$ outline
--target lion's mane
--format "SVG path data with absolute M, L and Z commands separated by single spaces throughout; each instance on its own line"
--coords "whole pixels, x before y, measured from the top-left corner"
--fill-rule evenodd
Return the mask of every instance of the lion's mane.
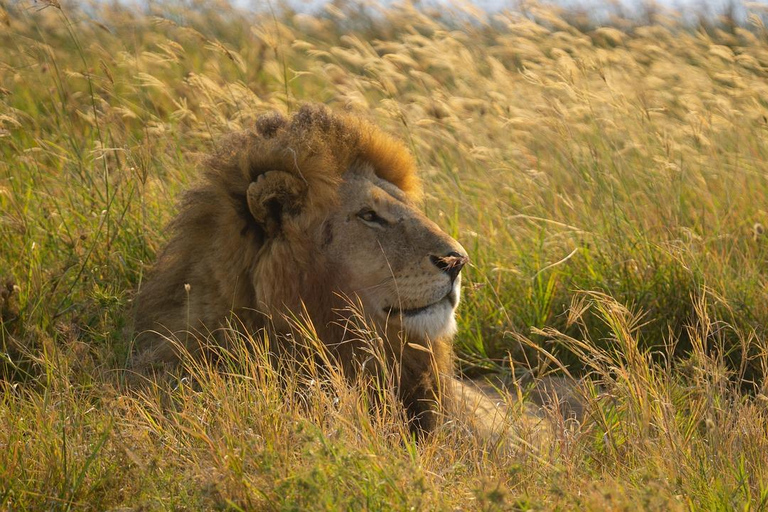
M 290 254 L 262 250 L 265 240 L 265 228 L 256 222 L 249 211 L 246 193 L 250 184 L 269 171 L 282 171 L 298 177 L 307 185 L 307 195 L 303 208 L 309 213 L 325 209 L 337 200 L 337 190 L 342 175 L 352 164 L 363 162 L 371 165 L 378 176 L 394 184 L 415 200 L 421 193 L 412 157 L 403 144 L 359 117 L 332 112 L 323 106 L 305 105 L 290 118 L 274 113 L 260 117 L 252 130 L 236 133 L 220 141 L 213 155 L 206 159 L 200 181 L 183 196 L 178 214 L 170 224 L 170 238 L 138 295 L 135 327 L 138 334 L 133 367 L 140 370 L 177 360 L 176 350 L 167 339 L 168 335 L 189 331 L 203 334 L 220 326 L 233 312 L 249 331 L 263 327 L 264 317 L 254 310 L 260 306 L 253 283 L 267 290 L 268 300 L 278 305 L 288 297 L 300 296 L 303 302 L 318 309 L 329 309 L 327 292 L 332 286 L 333 276 L 317 276 L 310 282 L 296 276 L 290 262 L 312 267 L 310 249 L 296 244 L 289 248 Z M 266 265 L 264 259 L 287 258 L 283 265 Z

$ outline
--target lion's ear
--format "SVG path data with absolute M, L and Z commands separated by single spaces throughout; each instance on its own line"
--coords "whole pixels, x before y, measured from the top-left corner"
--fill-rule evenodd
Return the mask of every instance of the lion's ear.
M 258 176 L 257 180 L 250 184 L 247 193 L 247 201 L 249 209 L 256 222 L 263 226 L 268 237 L 274 236 L 279 232 L 283 218 L 287 215 L 294 215 L 300 212 L 306 197 L 307 187 L 306 182 L 284 171 L 269 171 Z

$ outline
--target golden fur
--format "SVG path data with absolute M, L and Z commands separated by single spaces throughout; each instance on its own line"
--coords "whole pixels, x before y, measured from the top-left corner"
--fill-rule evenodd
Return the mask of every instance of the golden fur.
M 201 182 L 184 195 L 179 214 L 171 224 L 171 238 L 137 297 L 136 328 L 139 333 L 131 362 L 134 370 L 146 373 L 178 362 L 179 354 L 170 336 L 187 343 L 186 350 L 194 355 L 202 349 L 198 339 L 224 325 L 233 313 L 250 333 L 274 324 L 279 334 L 291 331 L 285 313 L 307 312 L 323 342 L 341 365 L 351 373 L 369 350 L 365 341 L 349 336 L 343 326 L 348 310 L 345 300 L 361 301 L 365 314 L 383 335 L 388 363 L 398 368 L 398 391 L 416 430 L 433 430 L 437 421 L 437 408 L 453 372 L 453 313 L 459 298 L 459 271 L 468 258 L 459 244 L 422 215 L 414 205 L 421 193 L 412 158 L 403 144 L 356 117 L 331 112 L 322 106 L 304 106 L 289 119 L 275 113 L 259 119 L 254 130 L 229 136 L 207 162 Z

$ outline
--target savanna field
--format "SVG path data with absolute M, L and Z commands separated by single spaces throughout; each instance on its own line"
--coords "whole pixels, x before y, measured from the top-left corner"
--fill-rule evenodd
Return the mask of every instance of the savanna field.
M 310 16 L 274 4 L 258 14 L 237 11 L 224 2 L 154 2 L 142 11 L 119 5 L 0 0 L 0 510 L 767 510 L 768 499 L 768 232 L 768 31 L 763 24 L 768 12 L 753 9 L 741 25 L 722 20 L 691 22 L 652 9 L 636 20 L 615 16 L 602 27 L 575 13 L 524 3 L 514 12 L 488 14 L 465 8 L 365 7 L 340 2 Z M 246 337 L 230 373 L 202 365 L 188 368 L 195 385 L 180 381 L 169 394 L 125 392 L 121 374 L 130 350 L 133 299 L 164 240 L 180 192 L 195 180 L 201 155 L 211 151 L 220 135 L 251 126 L 259 115 L 275 110 L 288 114 L 308 100 L 358 113 L 407 142 L 418 162 L 427 196 L 422 209 L 470 252 L 456 342 L 460 371 L 469 378 L 492 377 L 507 402 L 510 422 L 517 424 L 509 449 L 485 444 L 449 427 L 418 443 L 410 437 L 395 399 L 371 409 L 364 394 L 337 375 L 275 372 L 255 339 Z M 564 383 L 581 410 L 535 405 L 541 380 Z

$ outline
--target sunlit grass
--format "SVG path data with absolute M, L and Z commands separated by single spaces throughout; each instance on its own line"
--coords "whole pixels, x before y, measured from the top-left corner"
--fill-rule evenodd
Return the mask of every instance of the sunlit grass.
M 154 4 L 146 13 L 115 6 L 0 1 L 0 504 L 6 509 L 416 509 L 761 509 L 768 506 L 766 387 L 768 304 L 768 172 L 768 37 L 759 11 L 741 29 L 688 27 L 672 16 L 658 15 L 651 25 L 615 18 L 611 28 L 590 28 L 571 15 L 527 3 L 521 13 L 478 14 L 467 8 L 438 16 L 410 7 L 329 9 L 321 17 L 278 10 L 262 15 L 236 12 L 224 2 Z M 517 426 L 510 447 L 494 449 L 451 425 L 420 443 L 412 441 L 386 381 L 373 386 L 377 397 L 321 368 L 276 371 L 267 363 L 262 334 L 242 337 L 221 365 L 192 367 L 170 392 L 149 387 L 141 395 L 123 393 L 121 372 L 129 349 L 132 299 L 160 245 L 178 193 L 195 178 L 198 156 L 214 147 L 219 135 L 248 126 L 264 111 L 293 111 L 305 100 L 359 112 L 407 142 L 417 159 L 428 196 L 423 209 L 470 252 L 456 343 L 467 375 L 491 374 L 509 390 L 509 422 Z M 584 411 L 577 422 L 558 408 L 535 409 L 531 382 L 569 374 L 584 381 L 563 392 Z

